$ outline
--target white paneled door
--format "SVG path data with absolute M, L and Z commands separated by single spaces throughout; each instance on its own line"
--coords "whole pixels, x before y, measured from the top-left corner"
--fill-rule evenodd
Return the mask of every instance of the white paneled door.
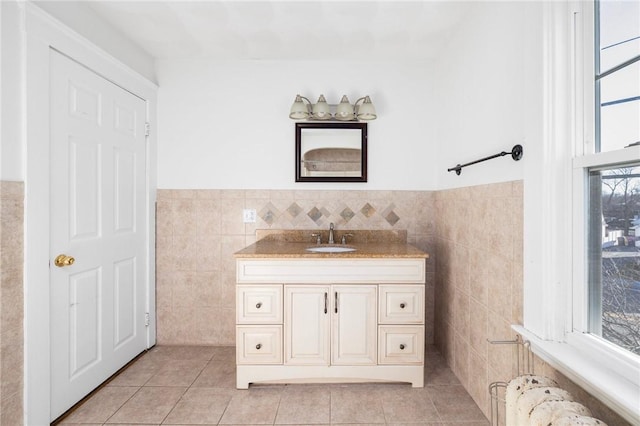
M 65 56 L 51 50 L 51 103 L 50 107 L 51 167 L 50 234 L 51 338 L 51 420 L 58 417 L 146 348 L 145 309 L 147 305 L 147 243 L 148 233 L 146 205 L 147 184 L 146 173 L 146 102 Z

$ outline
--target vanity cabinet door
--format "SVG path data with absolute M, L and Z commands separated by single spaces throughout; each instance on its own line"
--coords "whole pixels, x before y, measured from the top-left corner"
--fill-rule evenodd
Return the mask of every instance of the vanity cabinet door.
M 332 322 L 332 365 L 375 365 L 377 360 L 377 344 L 376 340 L 377 328 L 377 285 L 333 285 L 332 290 L 333 301 Z
M 330 359 L 330 323 L 331 315 L 330 286 L 316 285 L 285 285 L 285 294 L 284 324 L 285 328 L 285 364 L 294 365 L 329 365 Z

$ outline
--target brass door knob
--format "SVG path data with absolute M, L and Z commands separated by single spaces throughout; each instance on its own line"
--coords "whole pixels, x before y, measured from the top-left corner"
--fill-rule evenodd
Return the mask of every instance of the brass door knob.
M 59 267 L 72 266 L 75 261 L 74 257 L 62 254 L 60 254 L 55 258 L 54 263 L 57 267 Z

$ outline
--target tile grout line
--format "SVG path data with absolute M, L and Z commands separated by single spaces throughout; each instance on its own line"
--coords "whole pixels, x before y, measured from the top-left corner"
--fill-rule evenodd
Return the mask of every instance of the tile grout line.
M 190 388 L 190 386 L 188 387 L 186 387 L 179 399 L 178 399 L 174 405 L 160 422 L 159 425 L 162 425 L 164 422 L 169 416 L 173 411 L 182 399 L 183 397 Z
M 223 418 L 230 404 L 233 399 L 233 394 L 229 399 L 225 405 L 224 409 L 220 415 L 220 416 L 217 422 L 216 421 L 216 425 L 220 425 Z M 214 355 L 209 362 L 211 362 L 215 357 L 215 355 Z
M 286 389 L 286 384 L 282 391 L 280 391 L 279 396 L 278 403 L 272 424 L 273 425 L 275 425 L 277 421 L 278 415 L 278 414 L 282 400 L 282 394 L 284 393 L 284 389 Z
M 332 419 L 332 410 L 333 392 L 331 387 L 329 390 L 329 424 L 333 424 Z
M 162 425 L 166 420 L 169 416 L 175 409 L 184 396 L 202 373 L 206 367 L 213 358 L 213 354 L 200 371 L 188 386 L 185 387 L 185 389 L 179 399 L 175 402 L 173 406 L 160 422 L 159 424 Z M 145 385 L 156 375 L 159 373 L 156 373 L 150 378 L 145 382 Z M 184 360 L 176 360 L 179 361 L 186 361 Z M 167 360 L 170 361 L 172 360 Z M 147 386 L 150 387 L 152 386 Z
M 106 420 L 103 424 L 103 425 L 107 425 L 110 419 L 121 409 L 131 400 L 140 392 L 143 387 L 144 386 L 139 386 L 137 390 L 112 413 Z

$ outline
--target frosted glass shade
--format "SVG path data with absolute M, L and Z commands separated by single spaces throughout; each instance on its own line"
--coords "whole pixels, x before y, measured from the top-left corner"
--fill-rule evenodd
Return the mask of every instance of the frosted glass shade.
M 353 105 L 351 105 L 346 95 L 344 95 L 341 100 L 337 107 L 336 111 L 335 118 L 339 120 L 352 120 L 355 118 Z
M 310 104 L 305 104 L 303 99 L 307 99 L 297 95 L 295 100 L 291 108 L 289 116 L 292 119 L 306 119 L 310 116 L 308 105 Z
M 324 96 L 321 94 L 316 104 L 313 105 L 313 115 L 312 113 L 314 119 L 322 120 L 326 120 L 331 118 L 330 106 L 328 104 Z
M 365 96 L 362 104 L 357 107 L 357 118 L 361 120 L 373 120 L 377 118 L 377 114 L 369 96 Z

